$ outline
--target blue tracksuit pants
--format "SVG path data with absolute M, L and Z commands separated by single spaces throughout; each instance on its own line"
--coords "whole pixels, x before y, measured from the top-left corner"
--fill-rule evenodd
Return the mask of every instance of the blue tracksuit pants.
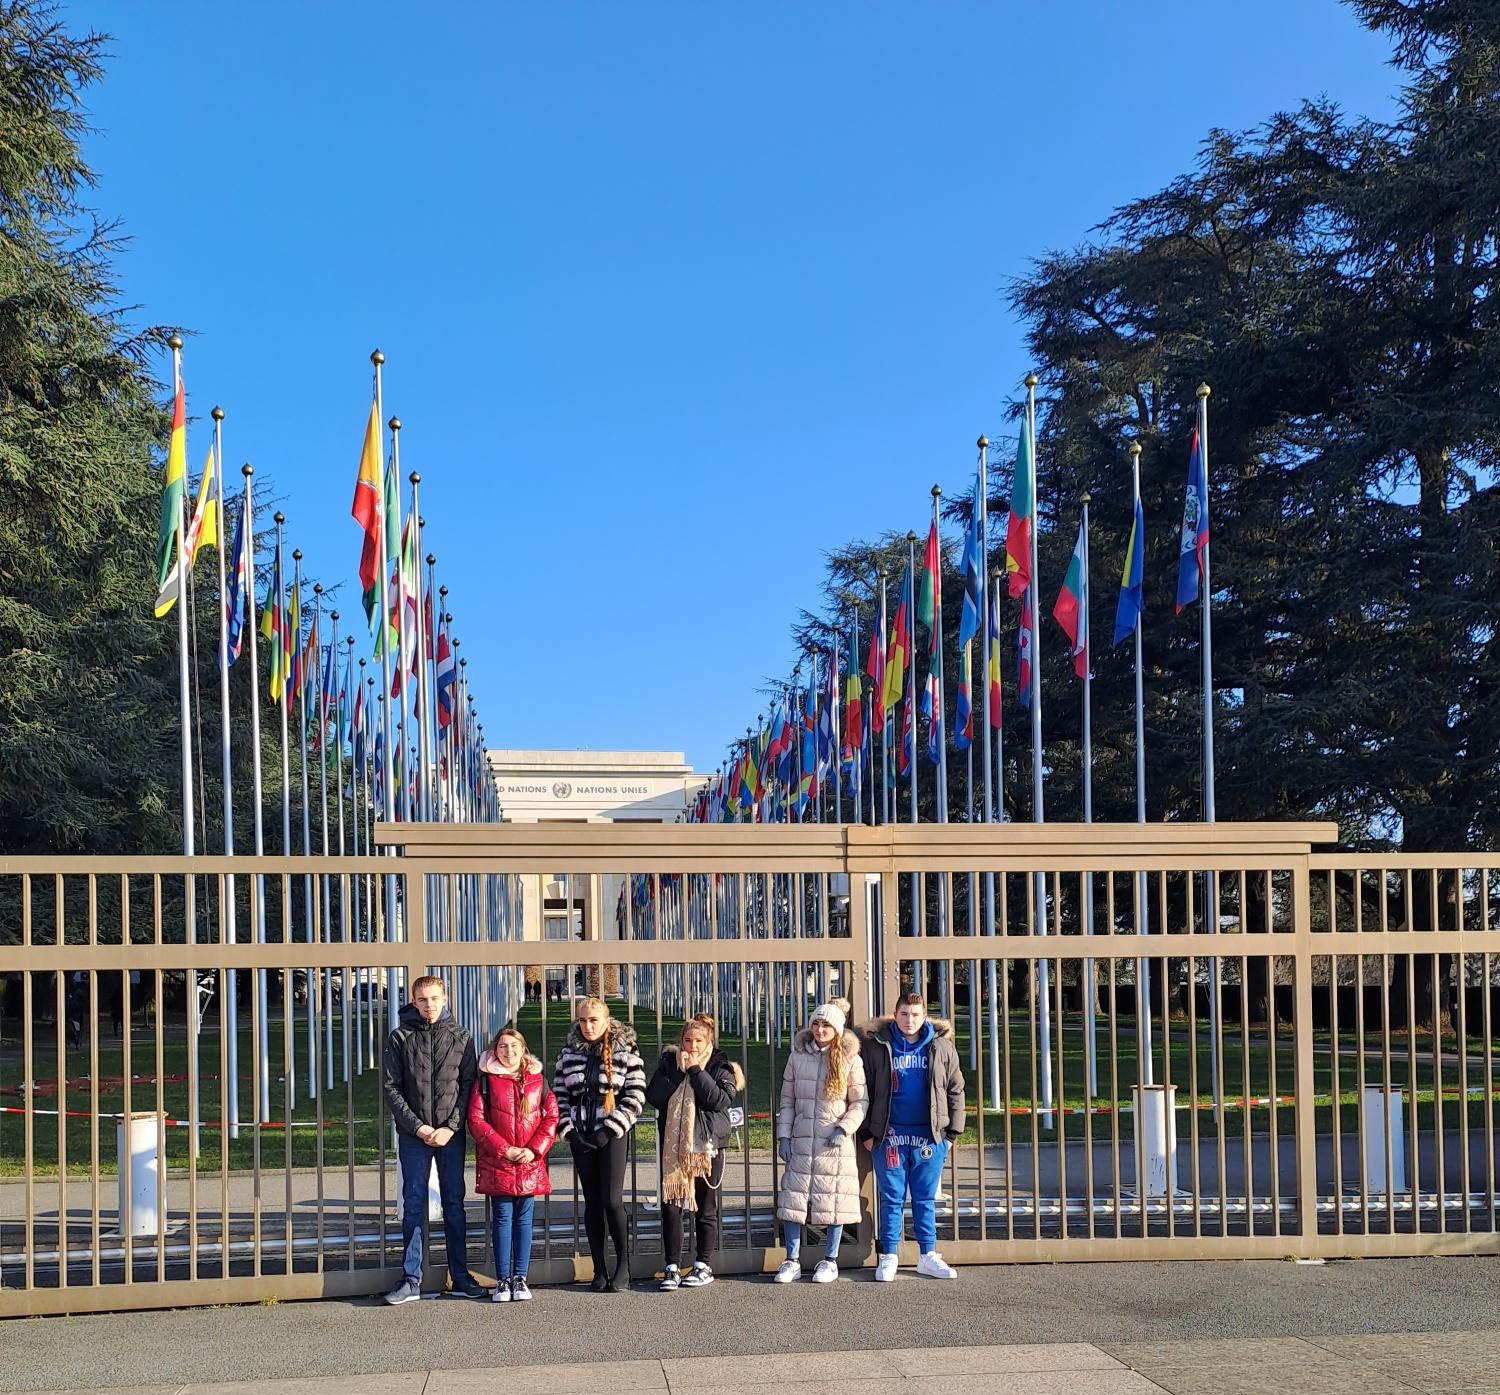
M 905 1203 L 909 1192 L 915 1233 L 920 1253 L 926 1253 L 936 1248 L 935 1200 L 948 1150 L 947 1142 L 899 1142 L 890 1136 L 872 1150 L 878 1197 L 878 1253 L 895 1253 L 902 1235 Z

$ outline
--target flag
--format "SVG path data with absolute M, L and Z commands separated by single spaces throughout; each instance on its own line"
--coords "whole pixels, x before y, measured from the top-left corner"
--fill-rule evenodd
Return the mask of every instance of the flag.
M 941 758 L 943 716 L 940 699 L 941 670 L 940 595 L 940 556 L 936 519 L 931 524 L 924 552 L 922 581 L 917 618 L 929 628 L 928 654 L 929 662 L 922 700 L 922 713 L 928 720 L 927 754 L 930 761 L 937 765 Z
M 896 614 L 891 629 L 889 644 L 884 663 L 884 680 L 881 702 L 883 709 L 893 711 L 900 700 L 904 689 L 906 668 L 912 649 L 910 624 L 912 605 L 912 575 L 910 565 L 904 573 Z
M 358 571 L 369 629 L 374 633 L 379 621 L 380 566 L 383 560 L 383 523 L 380 495 L 381 481 L 380 428 L 376 405 L 372 399 L 363 445 L 351 513 L 365 532 Z
M 1198 430 L 1195 424 L 1190 439 L 1190 458 L 1180 545 L 1176 613 L 1199 598 L 1199 581 L 1204 572 L 1209 535 L 1208 498 Z
M 366 761 L 365 732 L 365 684 L 358 681 L 354 701 L 351 729 L 354 752 L 354 762 L 360 778 L 364 778 Z
M 991 727 L 998 730 L 1002 725 L 1002 689 L 999 611 L 999 585 L 997 581 L 991 592 L 991 603 L 988 616 L 987 659 L 987 719 Z
M 195 564 L 199 553 L 206 548 L 216 546 L 218 542 L 217 507 L 214 488 L 214 454 L 211 447 L 204 466 L 196 503 L 184 545 L 184 554 L 191 557 Z
M 248 565 L 246 540 L 244 534 L 246 507 L 241 507 L 237 517 L 231 556 L 226 580 L 225 609 L 225 625 L 226 665 L 232 665 L 239 657 L 242 647 Z
M 303 672 L 305 657 L 300 620 L 299 585 L 293 585 L 287 608 L 287 616 L 283 633 L 285 646 L 284 673 L 288 675 L 286 698 L 288 706 L 301 694 L 304 676 Z
M 802 722 L 799 788 L 796 809 L 800 819 L 810 801 L 816 800 L 819 787 L 816 740 L 817 714 L 817 695 L 816 682 L 817 664 L 814 656 L 811 665 Z
M 845 675 L 845 715 L 842 742 L 845 759 L 857 761 L 863 748 L 863 695 L 855 633 L 851 626 L 848 660 Z
M 453 692 L 456 679 L 456 670 L 446 628 L 439 632 L 436 662 L 437 721 L 440 729 L 448 729 L 453 721 Z
M 1085 555 L 1086 535 L 1081 521 L 1074 550 L 1052 614 L 1069 639 L 1074 671 L 1079 678 L 1087 678 L 1089 666 L 1088 641 L 1088 582 Z
M 960 672 L 956 705 L 955 744 L 959 750 L 967 749 L 971 745 L 973 736 L 972 661 L 972 644 L 979 631 L 982 596 L 981 572 L 983 564 L 979 497 L 976 489 L 975 507 L 965 543 L 963 562 L 964 591 L 959 630 Z
M 1116 646 L 1133 633 L 1143 610 L 1143 554 L 1144 530 L 1142 502 L 1137 498 L 1122 572 L 1121 585 L 1113 641 Z
M 935 623 L 940 606 L 940 556 L 937 524 L 935 519 L 931 524 L 923 556 L 921 586 L 916 617 L 929 629 L 929 656 L 936 650 Z
M 168 578 L 174 573 L 178 559 L 185 490 L 185 411 L 184 388 L 180 377 L 176 385 L 167 459 L 165 467 L 159 526 L 157 561 L 157 578 L 159 594 L 153 611 L 158 618 L 166 614 L 176 600 L 177 586 L 167 587 Z
M 865 671 L 871 682 L 869 724 L 872 737 L 875 730 L 884 727 L 886 719 L 886 710 L 884 698 L 885 671 L 885 625 L 886 621 L 884 595 L 882 591 L 881 608 L 872 628 L 866 659 Z
M 956 703 L 955 734 L 954 741 L 956 749 L 965 750 L 971 746 L 973 734 L 973 716 L 971 691 L 971 663 L 972 645 L 967 645 L 960 651 L 959 680 Z
M 272 702 L 280 702 L 282 698 L 285 661 L 283 634 L 284 622 L 280 604 L 281 580 L 281 551 L 278 547 L 261 616 L 260 633 L 267 642 L 270 667 L 268 694 Z
M 898 751 L 897 771 L 902 777 L 909 773 L 914 755 L 915 695 L 915 685 L 907 691 L 902 707 L 902 721 L 901 739 Z
M 1030 584 L 1031 537 L 1033 524 L 1033 504 L 1032 477 L 1034 466 L 1034 452 L 1027 418 L 1023 416 L 1019 435 L 1006 537 L 1005 569 L 1008 577 L 1008 590 L 1011 598 L 1019 598 Z
M 324 650 L 324 663 L 318 697 L 318 721 L 320 736 L 320 742 L 328 722 L 331 707 L 337 716 L 337 676 L 333 644 L 328 644 Z
M 1029 588 L 1022 596 L 1022 611 L 1017 643 L 1018 647 L 1018 698 L 1022 707 L 1029 709 L 1031 700 L 1032 656 L 1031 612 L 1031 594 Z
M 770 740 L 767 749 L 767 761 L 776 768 L 777 778 L 784 782 L 788 780 L 790 773 L 793 739 L 789 692 L 783 692 L 779 708 L 772 721 Z

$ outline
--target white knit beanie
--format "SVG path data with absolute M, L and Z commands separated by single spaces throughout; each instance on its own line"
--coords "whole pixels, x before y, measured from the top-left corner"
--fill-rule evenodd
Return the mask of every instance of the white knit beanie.
M 837 1034 L 842 1034 L 846 1024 L 846 1011 L 838 1001 L 831 1001 L 822 1004 L 816 1008 L 810 1019 L 809 1025 L 820 1020 L 829 1024 Z

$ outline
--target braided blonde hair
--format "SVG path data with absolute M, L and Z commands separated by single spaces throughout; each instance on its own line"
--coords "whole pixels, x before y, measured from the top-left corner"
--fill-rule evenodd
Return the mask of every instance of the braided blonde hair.
M 580 1001 L 577 1008 L 580 1012 L 585 1008 L 596 1008 L 603 1014 L 605 1021 L 605 1028 L 600 1040 L 602 1051 L 602 1073 L 606 1088 L 603 1102 L 606 1112 L 613 1113 L 616 1107 L 616 1099 L 613 1087 L 611 1030 L 612 1018 L 608 1006 L 601 998 L 589 997 Z

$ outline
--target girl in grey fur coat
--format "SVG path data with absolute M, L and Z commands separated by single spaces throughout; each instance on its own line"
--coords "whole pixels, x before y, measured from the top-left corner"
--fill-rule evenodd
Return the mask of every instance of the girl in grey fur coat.
M 784 1166 L 776 1211 L 782 1223 L 787 1257 L 774 1276 L 777 1283 L 790 1283 L 801 1276 L 800 1249 L 804 1224 L 825 1228 L 825 1255 L 814 1271 L 813 1282 L 830 1283 L 838 1277 L 837 1257 L 845 1224 L 858 1223 L 860 1212 L 858 1167 L 853 1139 L 868 1110 L 865 1074 L 857 1038 L 845 1028 L 850 1005 L 841 999 L 818 1006 L 807 1028 L 796 1035 L 783 1077 L 777 1123 L 778 1153 Z

